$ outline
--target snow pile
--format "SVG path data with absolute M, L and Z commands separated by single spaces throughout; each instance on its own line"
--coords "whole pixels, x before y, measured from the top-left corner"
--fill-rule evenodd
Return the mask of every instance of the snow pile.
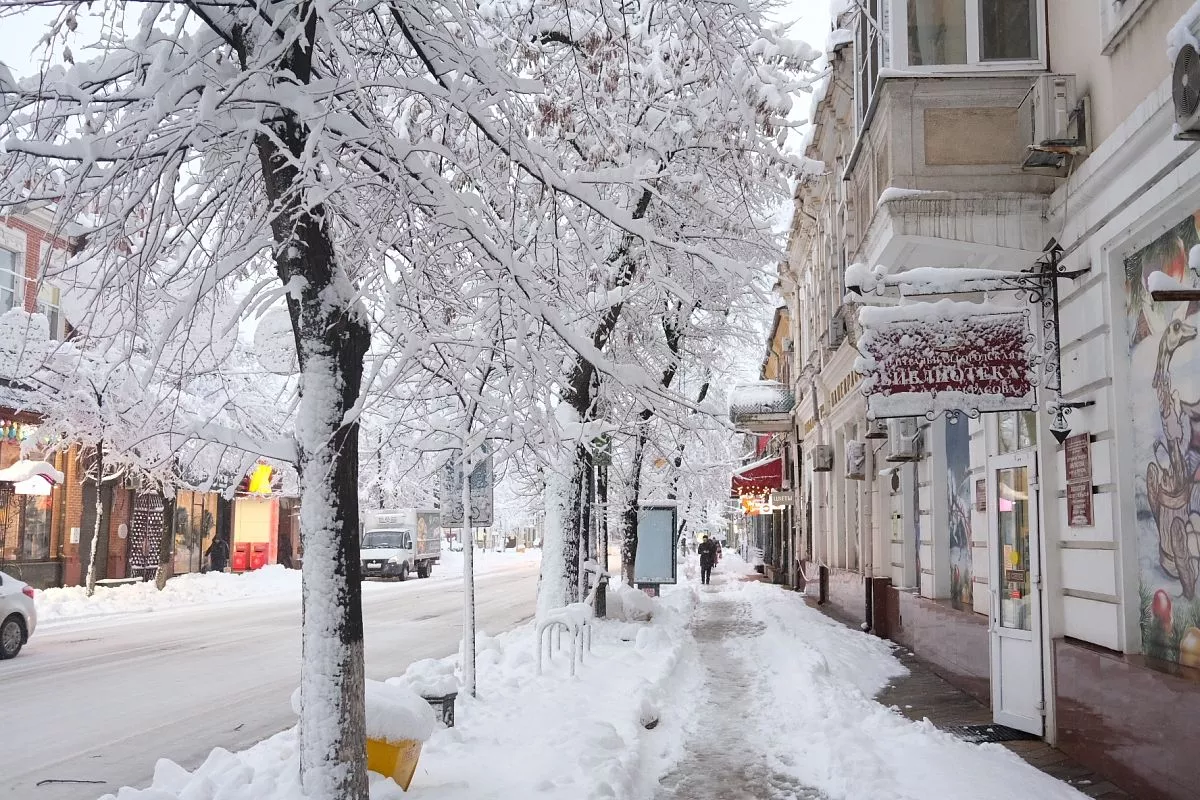
M 460 690 L 453 663 L 447 660 L 423 659 L 410 665 L 403 676 L 387 679 L 386 684 L 406 686 L 423 697 L 443 697 Z M 479 649 L 477 640 L 477 654 Z
M 87 598 L 84 587 L 68 587 L 39 590 L 35 597 L 40 623 L 92 618 L 123 614 L 156 612 L 174 608 L 222 602 L 291 592 L 299 599 L 301 584 L 301 571 L 287 569 L 279 565 L 269 565 L 260 569 L 244 573 L 190 573 L 170 578 L 161 592 L 157 590 L 153 581 L 112 587 L 98 586 L 93 597 Z M 539 561 L 540 550 L 492 552 L 476 549 L 474 559 L 475 575 L 481 575 Z M 439 564 L 435 566 L 432 581 L 459 580 L 463 571 L 463 553 L 443 549 Z M 407 584 L 367 582 L 363 584 L 364 594 L 407 591 Z
M 1192 29 L 1200 19 L 1200 2 L 1196 2 L 1179 20 L 1169 31 L 1166 39 L 1167 47 L 1167 55 L 1169 63 L 1173 65 L 1184 46 L 1190 45 L 1200 52 L 1200 42 L 1192 32 Z
M 480 635 L 477 640 L 478 698 L 458 696 L 455 729 L 435 726 L 423 749 L 414 780 L 407 795 L 392 780 L 371 774 L 371 800 L 494 800 L 538 797 L 547 800 L 634 800 L 644 795 L 643 774 L 656 769 L 664 742 L 651 746 L 659 721 L 686 713 L 687 696 L 678 705 L 673 689 L 691 639 L 688 628 L 697 595 L 690 585 L 664 588 L 664 596 L 650 602 L 654 621 L 642 624 L 600 619 L 593 627 L 593 649 L 573 680 L 568 677 L 568 657 L 563 651 L 547 662 L 544 676 L 534 677 L 535 641 L 531 623 L 495 637 Z M 105 800 L 300 800 L 296 731 L 292 728 L 236 755 L 218 749 L 192 774 L 168 761 L 160 761 L 149 789 L 124 788 Z M 413 663 L 406 674 L 379 687 L 404 690 L 409 704 L 415 696 L 409 687 L 452 675 L 460 659 Z M 371 723 L 372 691 L 368 682 L 368 727 Z
M 628 622 L 651 621 L 655 607 L 654 600 L 644 592 L 620 581 L 609 585 L 606 596 L 606 613 L 609 618 Z
M 1194 290 L 1194 287 L 1187 286 L 1164 272 L 1160 271 L 1154 271 L 1147 277 L 1147 287 L 1150 292 L 1179 291 L 1187 291 Z
M 427 741 L 436 727 L 436 717 L 432 708 L 413 688 L 394 678 L 384 682 L 365 679 L 366 731 L 367 738 L 395 744 L 407 740 Z M 301 714 L 301 690 L 296 688 L 291 697 L 291 703 L 294 713 Z
M 71 619 L 91 618 L 119 614 L 153 612 L 172 608 L 291 592 L 299 594 L 301 577 L 299 570 L 290 570 L 278 565 L 271 565 L 242 574 L 221 573 L 185 574 L 170 579 L 162 591 L 158 590 L 153 581 L 113 587 L 98 586 L 93 596 L 88 598 L 84 587 L 67 587 L 38 590 L 35 599 L 40 623 Z
M 1081 800 L 1083 794 L 1036 769 L 999 744 L 969 744 L 924 722 L 913 723 L 870 698 L 892 678 L 904 674 L 905 668 L 890 654 L 888 643 L 838 624 L 778 588 L 758 583 L 741 583 L 734 590 L 750 603 L 758 620 L 765 624 L 762 636 L 744 638 L 743 657 L 760 671 L 765 681 L 763 707 L 787 709 L 788 725 L 748 726 L 742 747 L 777 755 L 773 765 L 833 800 L 868 798 L 875 800 L 970 797 L 974 800 L 1010 800 L 1017 797 L 1044 800 Z
M 826 52 L 829 53 L 836 51 L 840 47 L 853 43 L 855 38 L 853 31 L 842 28 L 836 28 L 830 32 L 827 38 L 825 48 Z

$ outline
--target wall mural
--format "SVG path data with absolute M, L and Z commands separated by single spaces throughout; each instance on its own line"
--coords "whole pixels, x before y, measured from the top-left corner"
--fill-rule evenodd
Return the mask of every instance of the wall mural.
M 971 544 L 972 484 L 970 473 L 970 440 L 969 427 L 964 418 L 953 422 L 948 415 L 944 421 L 947 462 L 949 552 L 952 606 L 961 610 L 973 610 L 973 578 Z
M 1131 399 L 1137 470 L 1135 501 L 1137 519 L 1142 643 L 1146 655 L 1200 668 L 1200 408 L 1200 343 L 1197 339 L 1200 303 L 1153 302 L 1146 285 L 1150 274 L 1159 270 L 1186 284 L 1193 283 L 1188 276 L 1189 252 L 1200 244 L 1200 211 L 1181 221 L 1153 242 L 1125 259 L 1126 306 L 1131 376 Z

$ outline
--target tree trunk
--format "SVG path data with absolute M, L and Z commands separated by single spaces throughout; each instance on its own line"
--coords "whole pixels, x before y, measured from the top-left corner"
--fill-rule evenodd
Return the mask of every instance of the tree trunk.
M 102 524 L 104 519 L 103 508 L 104 504 L 102 491 L 104 471 L 104 458 L 103 443 L 99 442 L 96 447 L 95 454 L 96 483 L 95 514 L 95 520 L 85 582 L 85 593 L 88 598 L 94 595 L 96 584 L 96 552 L 99 546 L 101 532 L 103 528 Z
M 160 538 L 158 552 L 158 563 L 155 575 L 156 588 L 160 591 L 164 589 L 169 575 L 174 544 L 176 520 L 176 502 L 174 498 L 164 498 L 164 517 L 162 534 Z
M 336 307 L 324 300 L 336 292 L 331 247 L 315 219 L 307 219 L 296 234 L 304 237 L 312 265 L 300 302 L 301 360 L 301 395 L 296 428 L 300 457 L 301 486 L 302 596 L 303 600 L 300 738 L 301 781 L 307 797 L 313 800 L 367 800 L 368 788 L 365 765 L 365 688 L 359 540 L 358 475 L 358 423 L 344 421 L 358 399 L 369 332 L 353 306 Z
M 598 470 L 596 485 L 596 493 L 598 520 L 598 535 L 597 548 L 598 562 L 601 568 L 608 572 L 609 566 L 609 535 L 608 512 L 608 465 L 603 463 Z
M 594 560 L 594 543 L 591 530 L 592 522 L 592 485 L 593 459 L 591 451 L 584 447 L 580 447 L 578 455 L 580 478 L 579 482 L 580 496 L 580 509 L 578 533 L 579 548 L 578 589 L 577 593 L 580 600 L 586 599 L 589 589 L 589 574 L 583 567 L 588 561 Z
M 558 457 L 547 466 L 545 484 L 545 512 L 543 536 L 543 548 L 537 604 L 538 613 L 542 613 L 578 600 L 579 541 L 577 533 L 579 527 L 581 468 L 578 449 L 574 444 L 561 447 Z
M 306 162 L 311 131 L 293 110 L 281 107 L 270 122 L 274 136 L 258 135 L 256 143 L 267 199 L 270 203 L 276 273 L 284 287 L 300 364 L 300 398 L 296 427 L 301 482 L 302 602 L 302 660 L 299 735 L 301 783 L 308 800 L 368 800 L 365 748 L 365 689 L 359 541 L 358 474 L 359 428 L 357 418 L 346 419 L 360 396 L 364 359 L 371 340 L 366 318 L 349 275 L 337 261 L 324 207 L 308 190 L 321 184 L 319 175 L 300 171 L 298 165 Z M 278 73 L 306 85 L 313 77 L 313 49 L 318 33 L 317 6 L 302 6 L 304 30 L 280 56 Z M 251 42 L 236 40 L 244 65 Z
M 637 516 L 640 492 L 641 477 L 646 438 L 640 427 L 635 442 L 631 468 L 631 480 L 626 505 L 622 515 L 622 576 L 628 585 L 633 586 L 637 544 Z

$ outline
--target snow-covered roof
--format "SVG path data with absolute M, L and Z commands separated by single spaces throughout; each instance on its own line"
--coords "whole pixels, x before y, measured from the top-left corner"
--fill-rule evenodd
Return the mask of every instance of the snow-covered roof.
M 758 381 L 736 386 L 730 394 L 729 408 L 731 416 L 768 413 L 786 413 L 791 411 L 795 404 L 794 396 L 788 388 L 775 381 Z

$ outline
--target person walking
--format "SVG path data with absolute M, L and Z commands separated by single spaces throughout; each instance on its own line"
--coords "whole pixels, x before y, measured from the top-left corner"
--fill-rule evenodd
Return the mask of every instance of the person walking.
M 716 558 L 716 544 L 705 534 L 697 549 L 700 557 L 700 561 L 702 584 L 709 584 L 711 581 L 711 574 Z
M 229 546 L 224 537 L 217 535 L 213 539 L 204 554 L 209 558 L 210 571 L 219 572 L 223 572 L 228 562 L 229 552 Z

